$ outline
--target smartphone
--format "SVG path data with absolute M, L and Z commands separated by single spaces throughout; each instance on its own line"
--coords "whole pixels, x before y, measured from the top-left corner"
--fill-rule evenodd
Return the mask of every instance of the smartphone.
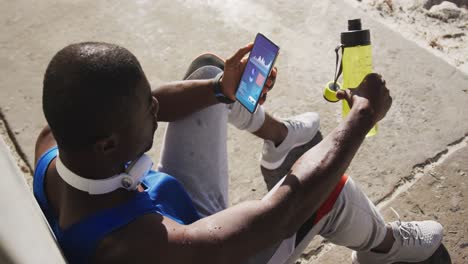
M 253 47 L 248 58 L 247 64 L 241 78 L 236 94 L 236 99 L 251 113 L 255 113 L 263 88 L 276 60 L 279 51 L 279 47 L 259 32 L 256 36 Z

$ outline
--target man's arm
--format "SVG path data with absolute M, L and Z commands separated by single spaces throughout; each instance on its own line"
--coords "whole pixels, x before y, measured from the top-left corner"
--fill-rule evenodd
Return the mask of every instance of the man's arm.
M 160 86 L 153 90 L 152 94 L 159 102 L 158 121 L 169 122 L 180 119 L 194 112 L 204 108 L 218 103 L 214 93 L 214 87 L 215 83 L 214 80 L 186 80 L 184 81 L 180 81 L 168 83 Z
M 152 91 L 152 95 L 159 101 L 159 106 L 158 120 L 168 122 L 174 121 L 182 118 L 194 112 L 215 104 L 218 102 L 214 94 L 214 80 L 187 80 L 183 81 L 173 82 L 159 86 Z M 230 58 L 225 61 L 224 74 L 221 80 L 221 88 L 224 95 L 232 100 L 236 100 L 235 95 L 242 74 L 247 63 L 247 59 L 243 57 L 252 49 L 253 45 L 252 43 L 240 49 Z M 262 91 L 262 95 L 259 104 L 263 104 L 265 100 L 265 94 L 273 88 L 277 73 L 276 67 L 274 68 L 268 77 Z
M 218 103 L 213 90 L 215 84 L 214 80 L 185 80 L 166 84 L 158 87 L 152 91 L 152 95 L 159 101 L 159 106 L 158 120 L 170 122 L 184 117 L 194 112 L 217 103 Z M 243 71 L 247 62 L 244 57 L 252 48 L 254 44 L 250 43 L 236 52 L 233 56 L 225 61 L 225 65 L 223 77 L 221 81 L 222 91 L 224 95 L 235 101 L 235 93 Z
M 391 104 L 391 99 L 385 86 L 378 75 L 373 74 L 367 77 L 355 92 L 340 92 L 339 98 L 348 100 L 352 108 L 347 118 L 321 142 L 302 156 L 294 165 L 279 188 L 273 191 L 264 200 L 245 202 L 198 221 L 188 226 L 184 226 L 170 222 L 165 224 L 168 245 L 163 255 L 169 257 L 173 263 L 185 263 L 189 261 L 196 263 L 239 263 L 249 256 L 265 248 L 290 236 L 314 213 L 336 185 L 347 168 L 370 128 L 385 115 Z

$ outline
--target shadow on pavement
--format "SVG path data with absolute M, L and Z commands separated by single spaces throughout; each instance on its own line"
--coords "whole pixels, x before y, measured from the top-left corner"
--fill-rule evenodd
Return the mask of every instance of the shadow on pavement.
M 428 259 L 422 262 L 417 263 L 419 264 L 452 264 L 451 258 L 446 248 L 443 244 L 441 244 L 434 254 Z M 405 264 L 407 263 L 399 262 L 397 263 L 394 264 Z

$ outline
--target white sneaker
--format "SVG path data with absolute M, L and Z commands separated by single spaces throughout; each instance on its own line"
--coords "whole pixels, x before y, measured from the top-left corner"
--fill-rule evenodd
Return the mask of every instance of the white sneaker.
M 398 262 L 420 262 L 425 260 L 432 256 L 439 247 L 442 241 L 443 233 L 443 227 L 438 222 L 432 221 L 424 221 L 402 222 L 400 220 L 390 223 L 392 228 L 395 241 L 389 252 L 385 253 L 364 252 L 362 251 L 352 253 L 352 264 L 373 264 L 377 263 L 382 264 Z
M 288 129 L 288 133 L 286 137 L 280 145 L 276 147 L 272 141 L 266 140 L 264 141 L 261 165 L 262 166 L 267 169 L 272 170 L 276 169 L 281 166 L 290 151 L 294 148 L 305 144 L 314 138 L 318 131 L 319 127 L 319 115 L 314 112 L 308 112 L 282 120 Z

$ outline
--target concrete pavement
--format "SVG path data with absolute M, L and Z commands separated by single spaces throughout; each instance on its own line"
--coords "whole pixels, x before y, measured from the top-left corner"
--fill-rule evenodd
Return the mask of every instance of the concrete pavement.
M 393 107 L 381 124 L 379 134 L 375 137 L 367 139 L 352 164 L 348 172 L 360 185 L 373 201 L 379 201 L 392 192 L 401 181 L 408 176 L 415 165 L 422 163 L 468 133 L 468 116 L 466 112 L 468 77 L 429 53 L 343 1 L 254 1 L 134 1 L 30 1 L 0 1 L 1 18 L 0 39 L 0 107 L 29 163 L 33 162 L 33 150 L 36 137 L 45 122 L 41 107 L 42 78 L 48 62 L 57 51 L 70 43 L 84 41 L 105 41 L 119 44 L 131 50 L 139 59 L 148 77 L 154 84 L 180 79 L 192 58 L 207 50 L 226 57 L 254 38 L 257 32 L 263 32 L 282 48 L 277 63 L 279 73 L 275 88 L 270 94 L 265 108 L 274 115 L 285 117 L 307 111 L 320 112 L 323 135 L 329 133 L 340 120 L 340 105 L 325 102 L 321 96 L 323 85 L 333 77 L 334 65 L 334 47 L 339 43 L 339 33 L 346 29 L 346 19 L 362 17 L 363 26 L 371 29 L 373 44 L 375 70 L 383 74 L 394 99 Z M 230 128 L 228 151 L 230 156 L 231 200 L 234 204 L 247 199 L 259 199 L 267 192 L 259 167 L 262 142 L 251 135 Z M 157 161 L 165 125 L 161 125 L 155 137 L 155 145 L 150 154 Z

